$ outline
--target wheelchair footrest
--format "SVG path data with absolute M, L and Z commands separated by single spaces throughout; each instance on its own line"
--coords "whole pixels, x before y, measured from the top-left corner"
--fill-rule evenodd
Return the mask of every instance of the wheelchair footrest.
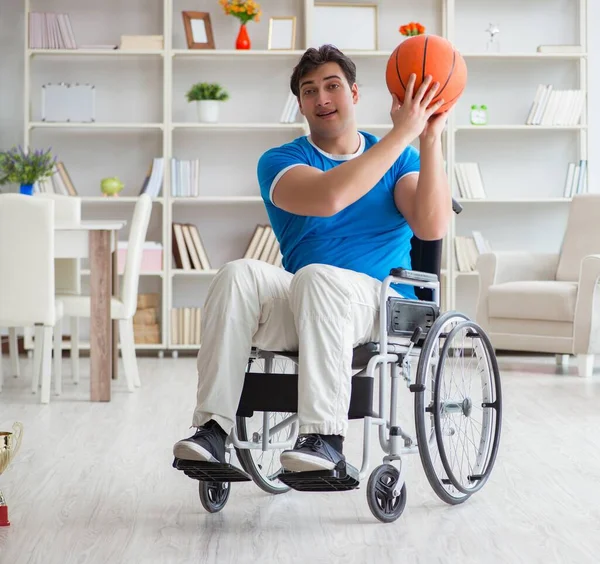
M 231 482 L 252 481 L 252 478 L 246 473 L 230 464 L 184 460 L 175 458 L 173 463 L 173 467 L 184 472 L 188 477 L 201 481 L 224 482 Z
M 279 481 L 298 491 L 315 492 L 338 491 L 345 491 L 356 489 L 359 485 L 359 471 L 347 463 L 343 468 L 336 468 L 332 470 L 324 470 L 300 472 L 296 472 L 284 471 L 278 475 Z

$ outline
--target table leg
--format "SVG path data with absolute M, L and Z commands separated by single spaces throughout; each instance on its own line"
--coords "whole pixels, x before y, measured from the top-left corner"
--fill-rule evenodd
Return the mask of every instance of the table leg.
M 91 312 L 90 323 L 90 361 L 91 401 L 110 401 L 111 397 L 112 347 L 112 324 L 110 312 L 112 281 L 111 232 L 102 230 L 94 230 L 89 232 L 90 282 Z
M 119 320 L 112 320 L 112 379 L 115 380 L 118 378 L 119 342 Z M 116 297 L 119 295 L 119 282 L 118 259 L 117 238 L 115 232 L 115 249 L 112 254 L 112 295 Z

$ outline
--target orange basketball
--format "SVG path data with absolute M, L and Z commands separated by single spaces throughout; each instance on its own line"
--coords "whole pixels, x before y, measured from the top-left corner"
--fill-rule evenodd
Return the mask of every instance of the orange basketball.
M 411 73 L 416 73 L 416 80 L 413 93 L 415 93 L 427 75 L 432 75 L 432 85 L 436 80 L 440 85 L 432 104 L 443 98 L 444 102 L 436 114 L 449 110 L 457 101 L 463 92 L 467 81 L 467 68 L 464 59 L 461 55 L 448 40 L 439 36 L 422 34 L 408 38 L 396 47 L 389 58 L 386 69 L 386 83 L 389 91 L 397 96 L 400 102 L 404 101 L 406 87 Z

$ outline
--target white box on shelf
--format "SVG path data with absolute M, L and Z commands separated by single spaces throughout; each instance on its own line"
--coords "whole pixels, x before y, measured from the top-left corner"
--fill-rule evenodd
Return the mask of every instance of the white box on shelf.
M 95 86 L 88 84 L 72 84 L 60 82 L 62 83 L 49 83 L 42 86 L 41 120 L 47 122 L 95 122 Z

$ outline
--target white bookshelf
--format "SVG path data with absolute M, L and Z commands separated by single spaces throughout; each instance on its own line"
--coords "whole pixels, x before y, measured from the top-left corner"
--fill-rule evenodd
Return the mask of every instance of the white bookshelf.
M 135 0 L 124 5 L 118 0 L 108 0 L 100 7 L 88 0 L 76 4 L 69 0 L 25 0 L 25 11 L 69 12 L 78 43 L 117 43 L 121 34 L 163 34 L 165 48 L 151 51 L 29 49 L 26 29 L 24 50 L 25 80 L 24 144 L 57 147 L 83 200 L 83 217 L 129 217 L 152 156 L 165 158 L 165 174 L 160 197 L 155 199 L 148 239 L 163 243 L 163 270 L 140 277 L 140 291 L 159 291 L 162 297 L 160 345 L 137 345 L 138 350 L 196 350 L 197 345 L 174 345 L 171 341 L 171 308 L 202 306 L 210 282 L 221 265 L 242 256 L 257 223 L 268 223 L 256 180 L 256 162 L 262 151 L 309 132 L 300 114 L 296 123 L 279 123 L 293 65 L 311 43 L 312 0 L 262 0 L 262 22 L 248 24 L 253 49 L 246 51 L 233 50 L 239 22 L 224 15 L 216 0 L 198 0 L 193 7 L 182 0 Z M 453 238 L 476 229 L 488 235 L 493 248 L 556 248 L 570 200 L 562 195 L 567 162 L 587 158 L 587 105 L 579 126 L 524 125 L 538 83 L 554 83 L 557 88 L 580 88 L 587 93 L 587 0 L 520 3 L 491 0 L 408 0 L 399 6 L 396 0 L 379 0 L 379 49 L 375 51 L 345 51 L 356 62 L 361 100 L 357 107 L 358 127 L 382 136 L 389 130 L 389 96 L 384 83 L 386 61 L 399 40 L 398 25 L 419 20 L 429 32 L 449 38 L 464 56 L 470 73 L 467 89 L 451 115 L 443 144 L 453 193 L 465 208 L 461 215 L 453 217 L 443 256 L 444 305 L 474 315 L 478 273 L 457 271 L 453 258 Z M 90 124 L 53 124 L 40 121 L 40 84 L 64 81 L 97 83 L 97 122 Z M 188 222 L 197 224 L 213 268 L 204 272 L 175 269 L 171 252 L 171 222 Z M 188 87 L 199 81 L 221 82 L 231 94 L 216 124 L 198 123 L 195 107 L 183 99 Z M 209 11 L 216 41 L 216 50 L 187 50 L 181 10 Z M 170 159 L 200 159 L 200 197 L 171 197 Z M 487 197 L 481 200 L 458 198 L 453 164 L 463 161 L 480 162 Z M 296 50 L 268 51 L 267 46 L 269 16 L 296 15 Z M 100 196 L 99 178 L 117 174 L 127 184 L 122 196 L 111 200 Z M 491 20 L 500 24 L 501 52 L 485 53 L 486 28 Z M 489 126 L 471 126 L 467 110 L 475 103 L 489 106 Z M 537 44 L 581 44 L 581 53 L 537 53 Z M 532 230 L 549 230 L 553 235 L 531 239 Z

